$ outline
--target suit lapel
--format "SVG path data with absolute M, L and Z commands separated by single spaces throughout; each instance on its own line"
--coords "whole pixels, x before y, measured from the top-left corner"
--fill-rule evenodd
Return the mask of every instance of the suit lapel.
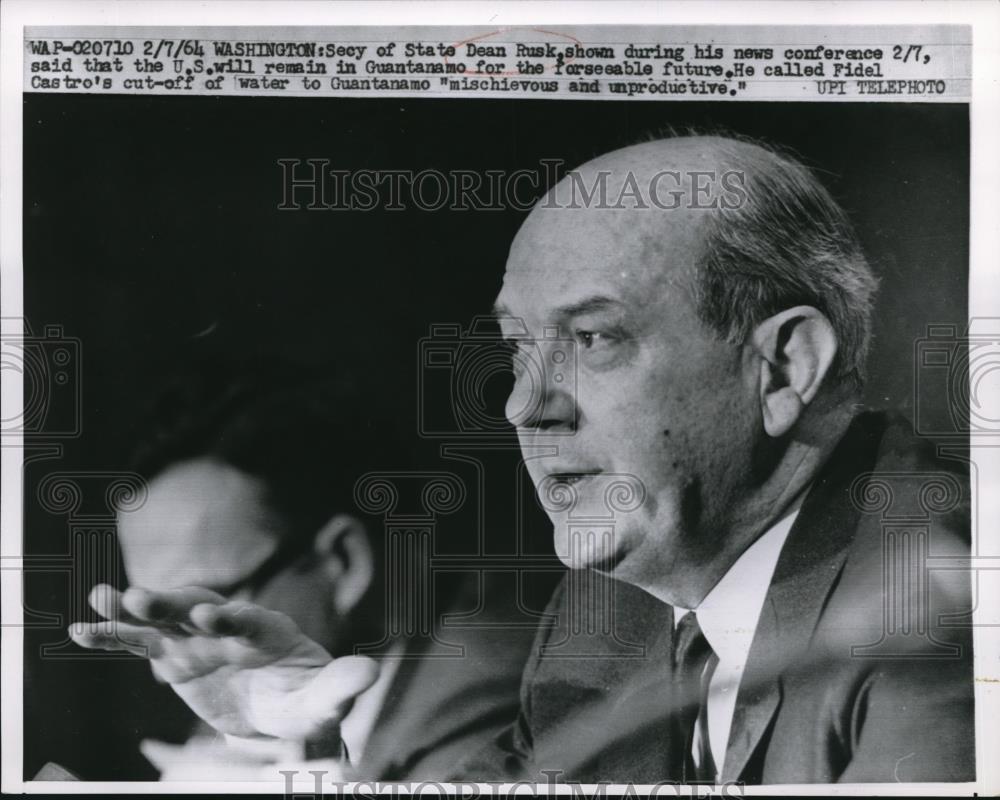
M 558 622 L 544 646 L 543 655 L 531 680 L 531 722 L 535 748 L 534 759 L 537 768 L 561 767 L 564 779 L 593 783 L 600 781 L 652 783 L 664 778 L 668 758 L 669 687 L 672 622 L 671 608 L 638 588 L 592 572 L 585 580 L 579 572 L 573 585 L 568 574 L 561 605 L 553 609 Z
M 649 784 L 663 780 L 669 762 L 668 753 L 671 747 L 670 682 L 670 668 L 673 646 L 673 609 L 639 589 L 636 605 L 644 611 L 633 615 L 618 631 L 625 641 L 643 642 L 646 651 L 643 660 L 629 662 L 634 669 L 616 670 L 607 685 L 620 687 L 620 691 L 607 719 L 607 726 L 601 734 L 605 737 L 617 731 L 617 744 L 602 751 L 591 780 L 609 780 Z
M 865 471 L 873 457 L 871 426 L 864 417 L 858 419 L 838 446 L 811 489 L 781 552 L 762 610 L 738 694 L 721 779 L 725 781 L 761 782 L 761 778 L 749 764 L 780 704 L 782 695 L 781 676 L 787 668 L 803 658 L 830 592 L 836 584 L 858 524 L 859 513 L 850 500 L 849 488 L 854 476 Z

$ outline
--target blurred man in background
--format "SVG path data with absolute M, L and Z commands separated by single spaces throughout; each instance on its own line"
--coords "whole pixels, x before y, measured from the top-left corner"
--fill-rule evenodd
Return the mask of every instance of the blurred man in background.
M 138 510 L 119 514 L 119 538 L 129 583 L 152 590 L 183 594 L 181 587 L 196 586 L 232 601 L 247 601 L 288 616 L 306 636 L 335 657 L 351 654 L 356 646 L 386 641 L 383 523 L 359 510 L 353 496 L 355 481 L 367 472 L 405 467 L 409 460 L 405 444 L 383 418 L 379 420 L 350 387 L 293 364 L 262 360 L 240 364 L 202 362 L 176 376 L 155 402 L 143 441 L 136 449 L 134 469 L 148 480 L 148 498 Z M 383 649 L 378 680 L 355 701 L 339 731 L 357 776 L 388 779 L 445 775 L 453 762 L 490 739 L 516 709 L 519 677 L 532 635 L 529 631 L 468 641 L 465 657 L 422 663 L 420 646 L 400 637 Z M 229 741 L 202 723 L 183 746 L 146 740 L 141 751 L 161 772 L 161 779 L 215 779 L 249 777 L 264 764 L 301 762 L 312 755 L 281 743 Z M 451 603 L 462 609 L 476 607 L 478 586 L 466 584 Z M 428 587 L 411 587 L 415 595 Z

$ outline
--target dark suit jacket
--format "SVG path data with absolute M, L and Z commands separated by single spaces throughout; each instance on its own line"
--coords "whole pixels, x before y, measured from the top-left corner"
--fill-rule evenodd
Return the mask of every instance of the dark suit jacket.
M 436 638 L 449 645 L 408 642 L 362 755 L 353 761 L 352 777 L 364 780 L 395 781 L 446 780 L 454 771 L 455 765 L 489 744 L 518 715 L 521 678 L 536 631 L 518 607 L 510 585 L 499 575 L 485 574 L 474 580 L 465 580 L 450 605 L 450 614 L 468 614 L 476 610 L 481 627 L 457 625 L 436 628 Z M 551 592 L 555 582 L 554 573 L 537 576 L 535 591 Z
M 721 780 L 771 784 L 800 782 L 961 781 L 974 779 L 973 687 L 968 566 L 960 560 L 968 551 L 968 477 L 960 462 L 943 463 L 912 437 L 910 426 L 902 419 L 867 412 L 858 417 L 814 483 L 786 540 L 767 594 L 739 691 Z M 570 572 L 554 595 L 523 678 L 519 718 L 501 736 L 459 769 L 461 779 L 545 781 L 544 771 L 557 771 L 560 780 L 650 783 L 681 780 L 669 772 L 671 741 L 669 724 L 672 609 L 638 589 L 588 571 Z

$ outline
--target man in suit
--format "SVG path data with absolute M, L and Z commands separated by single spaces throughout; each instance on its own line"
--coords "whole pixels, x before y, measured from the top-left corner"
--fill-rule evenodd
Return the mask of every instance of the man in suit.
M 424 659 L 427 641 L 386 631 L 382 523 L 359 507 L 354 495 L 355 480 L 367 471 L 405 466 L 405 453 L 388 451 L 403 441 L 349 387 L 315 371 L 274 358 L 241 362 L 197 360 L 170 379 L 143 425 L 132 468 L 148 480 L 147 500 L 138 508 L 118 515 L 118 534 L 129 582 L 151 590 L 170 591 L 194 584 L 233 601 L 251 602 L 289 617 L 303 633 L 336 657 L 349 654 L 361 644 L 381 651 L 379 680 L 357 699 L 340 730 L 357 776 L 384 779 L 445 777 L 456 761 L 486 744 L 517 709 L 519 679 L 532 635 L 521 628 L 475 635 L 451 629 L 443 638 L 466 649 L 462 658 Z M 258 774 L 265 764 L 296 758 L 295 747 L 234 748 L 204 725 L 181 746 L 147 739 L 141 750 L 161 772 L 161 779 L 234 779 Z M 482 601 L 495 613 L 501 605 L 490 587 L 461 581 L 434 599 L 449 608 L 468 612 Z
M 901 420 L 858 413 L 875 282 L 848 218 L 812 174 L 794 160 L 749 142 L 710 137 L 682 137 L 637 145 L 596 158 L 558 186 L 534 210 L 514 240 L 496 310 L 516 346 L 524 331 L 535 349 L 543 329 L 556 327 L 576 344 L 576 382 L 549 380 L 539 391 L 523 370 L 510 397 L 509 409 L 534 408 L 516 421 L 522 448 L 539 493 L 564 502 L 548 502 L 558 555 L 587 579 L 568 578 L 554 599 L 525 676 L 521 717 L 493 752 L 468 767 L 471 774 L 531 774 L 550 768 L 580 780 L 731 780 L 755 783 L 972 779 L 974 772 L 971 654 L 968 619 L 968 573 L 928 571 L 923 562 L 901 560 L 892 546 L 927 547 L 932 557 L 961 556 L 968 531 L 968 490 L 959 465 L 941 465 L 914 440 Z M 610 476 L 628 476 L 643 501 L 616 514 L 610 535 L 596 536 L 574 521 L 606 503 Z M 926 526 L 926 539 L 884 527 L 882 518 L 860 511 L 889 474 L 894 516 Z M 898 623 L 893 605 L 912 608 L 911 633 L 877 646 Z M 613 620 L 599 637 L 577 634 L 591 614 Z M 932 504 L 920 489 L 921 480 L 947 487 L 948 503 Z M 539 445 L 557 443 L 555 456 L 528 457 Z
M 564 347 L 538 341 L 553 327 L 576 343 L 576 382 L 549 380 L 540 388 L 521 370 L 508 409 L 533 408 L 515 420 L 528 467 L 553 521 L 557 554 L 576 571 L 556 594 L 525 675 L 520 718 L 493 750 L 466 768 L 473 775 L 533 775 L 549 769 L 583 781 L 733 780 L 756 783 L 969 780 L 974 776 L 973 718 L 968 573 L 928 570 L 923 561 L 901 559 L 899 548 L 924 548 L 931 557 L 962 556 L 968 534 L 968 487 L 959 465 L 941 465 L 912 438 L 904 421 L 859 412 L 875 281 L 847 217 L 813 175 L 796 161 L 752 143 L 713 137 L 681 137 L 637 145 L 594 159 L 557 186 L 533 211 L 513 242 L 496 310 L 515 345 L 526 332 L 525 348 Z M 615 514 L 613 530 L 598 536 L 577 522 L 608 503 L 608 482 L 625 475 L 644 500 Z M 891 514 L 916 526 L 904 533 L 862 508 L 880 490 L 893 494 Z M 947 502 L 929 501 L 921 482 L 947 489 Z M 556 456 L 530 457 L 540 445 L 556 443 Z M 888 636 L 900 624 L 911 634 Z
M 795 160 L 755 144 L 729 138 L 690 136 L 647 142 L 600 156 L 564 179 L 531 212 L 512 245 L 496 314 L 514 352 L 515 382 L 508 405 L 528 469 L 554 526 L 555 551 L 571 570 L 553 599 L 524 676 L 518 718 L 493 744 L 457 771 L 467 779 L 585 780 L 794 782 L 972 780 L 974 773 L 968 574 L 960 570 L 968 529 L 968 490 L 960 470 L 939 463 L 893 418 L 858 413 L 876 284 L 847 217 L 814 176 Z M 244 701 L 231 731 L 308 738 L 336 726 L 342 704 L 377 675 L 368 664 L 314 658 L 298 692 L 324 698 L 326 713 L 290 723 L 256 719 Z M 96 597 L 95 608 L 122 621 L 130 642 L 159 644 L 165 609 L 204 634 L 231 631 L 238 609 L 194 596 L 155 610 L 148 595 L 133 593 L 115 603 Z M 279 666 L 308 645 L 261 613 L 244 610 L 240 630 L 258 642 L 251 654 Z M 185 675 L 193 644 L 187 641 L 159 656 L 168 668 Z M 85 646 L 117 646 L 89 628 L 74 633 Z M 871 506 L 886 485 L 892 508 L 874 516 Z M 899 552 L 924 556 L 897 564 Z

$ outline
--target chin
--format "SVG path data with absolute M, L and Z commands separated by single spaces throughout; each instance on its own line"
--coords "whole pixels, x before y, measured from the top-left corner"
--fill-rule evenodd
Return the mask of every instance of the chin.
M 557 557 L 570 569 L 582 569 L 589 568 L 612 574 L 627 554 L 627 549 L 620 535 L 616 535 L 613 530 L 602 530 L 601 526 L 587 527 L 574 525 L 573 531 L 568 531 L 558 523 L 556 525 L 555 549 Z

